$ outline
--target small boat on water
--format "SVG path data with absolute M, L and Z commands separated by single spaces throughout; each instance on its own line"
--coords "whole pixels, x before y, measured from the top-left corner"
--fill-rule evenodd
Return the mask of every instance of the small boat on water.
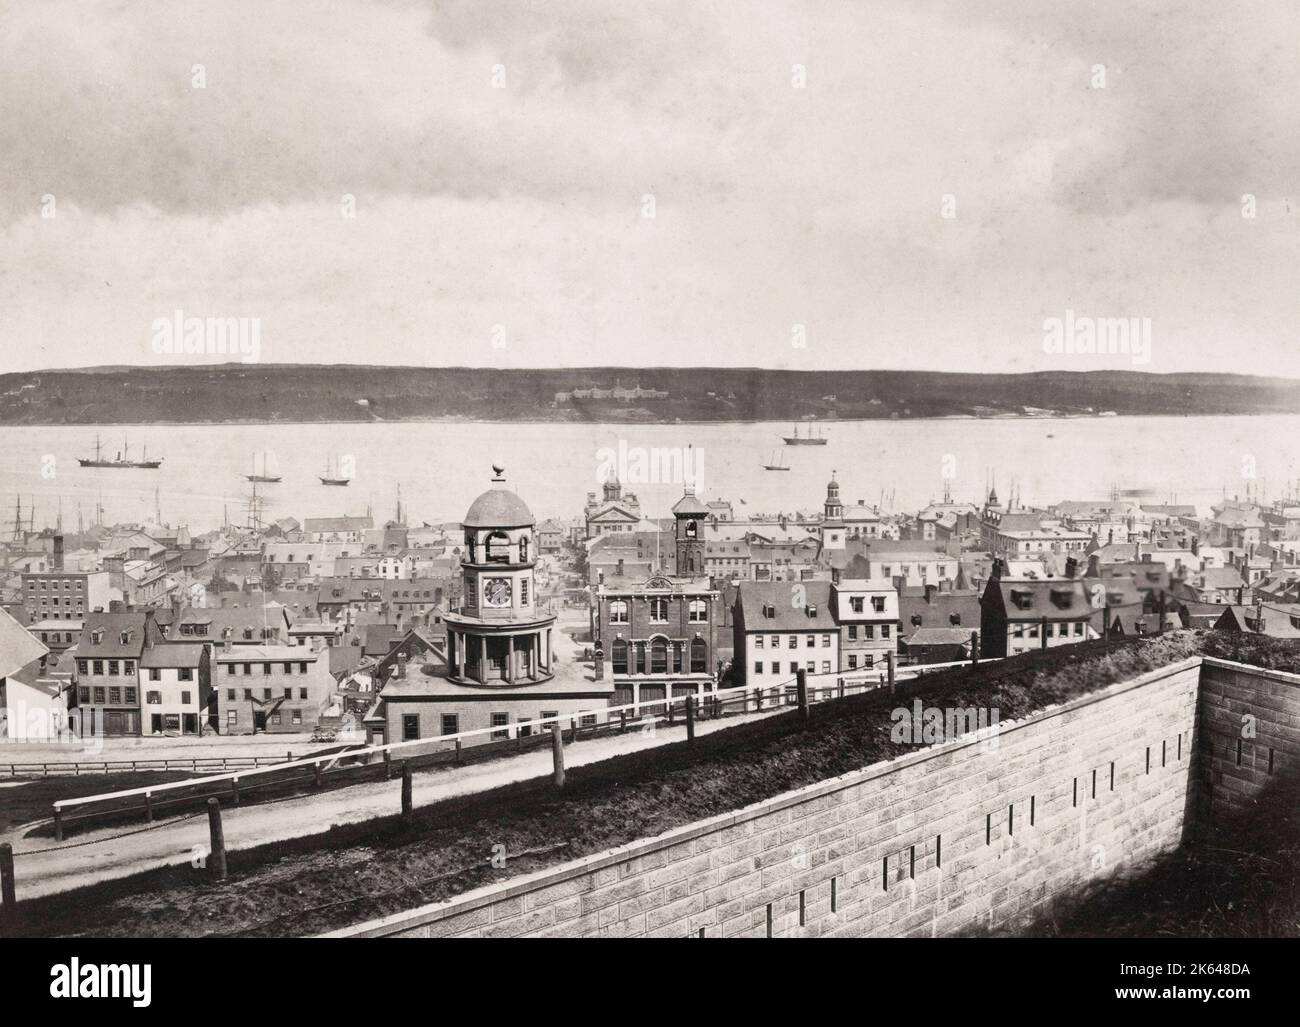
M 768 463 L 763 464 L 763 468 L 768 471 L 789 471 L 790 467 L 783 457 L 783 453 L 779 451 L 774 451 Z
M 128 469 L 158 469 L 163 459 L 149 460 L 147 456 L 147 445 L 144 449 L 144 458 L 140 460 L 131 460 L 128 455 L 129 449 L 125 438 L 123 450 L 118 453 L 115 459 L 103 459 L 100 439 L 97 434 L 95 445 L 95 458 L 77 458 L 81 467 Z
M 350 481 L 350 477 L 343 477 L 340 470 L 336 459 L 332 468 L 327 457 L 325 474 L 318 476 L 322 485 L 333 486 L 347 486 Z
M 259 475 L 257 468 L 256 457 L 254 457 L 253 468 L 253 473 L 245 475 L 247 481 L 257 483 L 276 483 L 281 481 L 282 477 L 277 474 L 269 474 L 267 467 L 266 453 L 264 451 L 262 455 L 262 470 Z
M 812 425 L 808 426 L 807 434 L 800 435 L 796 424 L 792 436 L 786 436 L 782 438 L 786 445 L 824 445 L 828 444 L 828 438 L 823 434 L 815 434 Z

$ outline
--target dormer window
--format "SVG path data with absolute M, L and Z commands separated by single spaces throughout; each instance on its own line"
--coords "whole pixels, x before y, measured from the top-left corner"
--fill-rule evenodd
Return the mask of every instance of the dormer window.
M 1063 609 L 1067 608 L 1071 605 L 1073 593 L 1069 588 L 1055 588 L 1051 590 L 1051 599 L 1054 605 Z
M 1013 605 L 1019 609 L 1027 610 L 1032 608 L 1033 602 L 1033 596 L 1031 591 L 1026 589 L 1013 589 L 1011 592 L 1011 598 Z

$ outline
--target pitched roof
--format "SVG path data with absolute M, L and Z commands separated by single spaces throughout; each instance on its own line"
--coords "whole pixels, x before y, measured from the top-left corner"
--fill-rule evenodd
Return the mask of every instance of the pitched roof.
M 816 630 L 831 631 L 836 629 L 831 607 L 831 583 L 826 581 L 806 581 L 802 582 L 740 582 L 738 599 L 742 608 L 746 631 L 807 631 Z M 803 604 L 795 606 L 792 601 L 797 598 L 805 599 Z
M 9 677 L 48 653 L 49 649 L 6 612 L 0 609 L 0 678 Z

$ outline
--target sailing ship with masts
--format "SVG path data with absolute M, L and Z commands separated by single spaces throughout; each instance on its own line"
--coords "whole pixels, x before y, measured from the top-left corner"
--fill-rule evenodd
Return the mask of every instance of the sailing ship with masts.
M 768 462 L 763 465 L 764 469 L 768 471 L 790 471 L 789 464 L 785 461 L 783 452 L 778 451 L 774 451 Z
M 147 444 L 144 449 L 144 458 L 140 460 L 130 460 L 128 441 L 124 438 L 123 450 L 118 453 L 115 459 L 105 459 L 102 455 L 102 448 L 99 435 L 97 433 L 95 445 L 95 458 L 78 458 L 79 466 L 97 468 L 134 469 L 159 469 L 162 458 L 151 460 L 147 457 Z
M 278 474 L 273 474 L 268 470 L 267 455 L 265 451 L 262 452 L 262 471 L 258 473 L 256 455 L 254 455 L 252 473 L 245 476 L 249 482 L 262 483 L 279 483 L 283 478 Z
M 318 476 L 322 485 L 333 486 L 347 486 L 350 481 L 350 477 L 343 476 L 337 459 L 335 459 L 332 468 L 328 456 L 327 459 L 325 473 Z
M 805 434 L 800 435 L 798 425 L 795 425 L 791 436 L 783 436 L 784 444 L 793 446 L 827 445 L 828 439 L 824 432 L 814 432 L 814 426 L 810 424 Z

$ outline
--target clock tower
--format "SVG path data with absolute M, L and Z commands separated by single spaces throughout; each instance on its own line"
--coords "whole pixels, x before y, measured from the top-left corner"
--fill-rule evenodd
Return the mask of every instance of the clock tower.
M 506 489 L 503 468 L 494 467 L 493 487 L 474 500 L 462 523 L 464 539 L 462 606 L 446 616 L 449 674 L 456 683 L 493 687 L 546 681 L 552 677 L 552 632 L 556 617 L 538 607 L 534 576 L 536 557 L 533 515 L 516 493 Z

